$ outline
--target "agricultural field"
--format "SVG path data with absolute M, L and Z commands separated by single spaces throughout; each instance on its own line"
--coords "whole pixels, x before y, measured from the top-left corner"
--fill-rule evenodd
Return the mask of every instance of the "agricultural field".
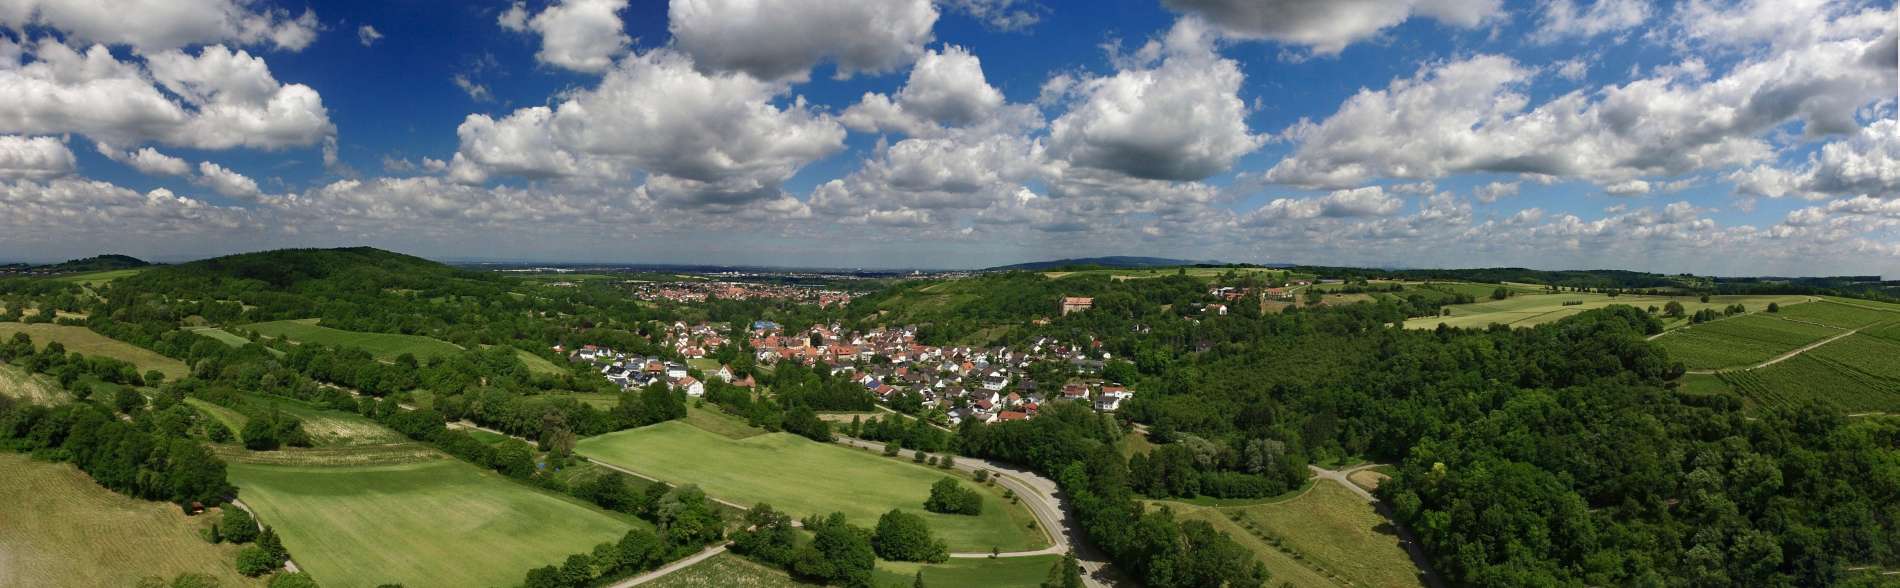
M 1900 321 L 1900 306 L 1893 311 L 1877 310 L 1876 303 L 1865 301 L 1837 302 L 1831 299 L 1814 303 L 1788 306 L 1781 308 L 1777 314 L 1784 318 L 1826 325 L 1844 329 L 1859 328 L 1885 321 Z
M 666 481 L 697 484 L 711 496 L 743 504 L 768 503 L 797 517 L 841 511 L 855 524 L 871 527 L 880 515 L 894 508 L 913 510 L 922 516 L 954 552 L 988 551 L 993 547 L 1008 551 L 1043 548 L 1048 542 L 1042 531 L 1026 526 L 1034 519 L 1023 507 L 1009 504 L 997 490 L 966 481 L 970 488 L 980 488 L 984 499 L 982 514 L 975 517 L 924 512 L 922 506 L 932 483 L 954 473 L 881 456 L 869 452 L 814 442 L 788 433 L 769 433 L 735 440 L 683 422 L 669 422 L 580 440 L 576 453 Z
M 1346 579 L 1354 585 L 1371 586 L 1421 586 L 1417 569 L 1393 532 L 1391 524 L 1368 503 L 1337 483 L 1321 482 L 1298 498 L 1271 504 L 1231 509 L 1238 517 L 1236 522 L 1244 527 L 1250 524 L 1269 537 L 1278 537 L 1284 547 L 1299 555 L 1303 563 Z
M 1851 414 L 1876 413 L 1900 413 L 1900 365 L 1895 365 L 1894 358 L 1900 358 L 1900 342 L 1864 334 L 1848 336 L 1771 366 L 1755 370 L 1722 372 L 1718 376 L 1749 401 L 1760 406 L 1787 406 L 1803 399 L 1816 399 L 1840 411 Z
M 71 465 L 33 461 L 23 454 L 0 453 L 0 509 L 0 586 L 61 587 L 133 586 L 141 577 L 160 576 L 169 579 L 183 573 L 210 574 L 227 587 L 264 586 L 264 581 L 239 576 L 235 567 L 236 545 L 205 543 L 198 530 L 216 523 L 218 510 L 191 518 L 173 504 L 138 500 L 108 491 Z
M 132 344 L 116 340 L 97 333 L 85 327 L 57 325 L 48 323 L 35 324 L 9 323 L 0 323 L 0 339 L 10 339 L 16 332 L 26 332 L 37 346 L 42 348 L 49 342 L 58 341 L 70 352 L 76 352 L 89 356 L 109 357 L 133 363 L 140 371 L 155 370 L 164 373 L 168 380 L 176 380 L 188 374 L 190 369 L 182 362 Z
M 602 511 L 569 497 L 539 490 L 457 460 L 438 460 L 415 464 L 362 467 L 297 467 L 231 464 L 228 475 L 261 520 L 277 529 L 295 561 L 325 587 L 365 587 L 394 582 L 410 587 L 511 585 L 532 568 L 559 562 L 569 554 L 588 550 L 600 542 L 617 540 L 629 529 L 646 524 L 633 518 Z
M 1842 329 L 1812 323 L 1789 320 L 1770 313 L 1758 313 L 1717 320 L 1676 330 L 1656 339 L 1656 343 L 1668 351 L 1671 358 L 1681 360 L 1690 370 L 1703 370 L 1752 366 L 1818 341 L 1844 333 Z M 1808 303 L 1789 307 L 1794 308 L 1825 303 Z
M 872 577 L 873 584 L 879 588 L 909 588 L 914 585 L 917 572 L 921 569 L 925 586 L 973 586 L 1007 588 L 1036 588 L 1047 578 L 1050 570 L 1062 557 L 1055 554 L 1014 558 L 979 559 L 956 558 L 940 564 L 925 564 L 914 562 L 879 561 Z
M 410 354 L 422 361 L 440 355 L 452 355 L 460 353 L 463 349 L 453 344 L 424 336 L 348 331 L 319 326 L 316 319 L 302 319 L 248 324 L 239 328 L 255 331 L 269 337 L 281 337 L 295 341 L 342 347 L 351 347 L 363 349 L 380 360 L 392 360 L 405 353 Z
M 43 375 L 29 373 L 15 366 L 0 364 L 0 395 L 30 403 L 52 405 L 70 398 L 70 394 L 60 388 L 56 382 Z
M 1788 307 L 1808 301 L 1812 297 L 1796 295 L 1754 295 L 1712 296 L 1709 303 L 1702 303 L 1697 296 L 1668 296 L 1622 295 L 1613 297 L 1606 294 L 1575 292 L 1549 294 L 1522 294 L 1503 300 L 1490 300 L 1480 296 L 1481 302 L 1445 307 L 1451 310 L 1451 316 L 1413 318 L 1405 322 L 1405 328 L 1424 329 L 1435 328 L 1439 323 L 1458 328 L 1483 328 L 1493 323 L 1524 327 L 1551 322 L 1589 310 L 1619 304 L 1645 308 L 1653 305 L 1661 308 L 1671 301 L 1681 303 L 1689 314 L 1705 308 L 1712 308 L 1718 311 L 1731 304 L 1742 304 L 1751 312 L 1763 311 L 1770 302 L 1780 305 L 1785 312 Z M 1685 319 L 1665 324 L 1669 329 L 1687 324 Z

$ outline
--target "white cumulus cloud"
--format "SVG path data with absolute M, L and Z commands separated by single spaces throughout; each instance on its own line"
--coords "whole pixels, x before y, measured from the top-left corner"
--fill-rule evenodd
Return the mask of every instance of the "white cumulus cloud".
M 931 0 L 674 0 L 669 7 L 669 29 L 678 47 L 691 56 L 700 67 L 713 71 L 742 71 L 760 79 L 796 81 L 807 80 L 811 69 L 824 60 L 835 62 L 839 78 L 861 73 L 880 73 L 898 70 L 923 54 L 939 14 Z

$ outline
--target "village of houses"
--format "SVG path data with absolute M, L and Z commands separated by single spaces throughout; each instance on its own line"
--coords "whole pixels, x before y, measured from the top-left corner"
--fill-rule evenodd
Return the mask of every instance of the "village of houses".
M 983 423 L 1034 418 L 1042 404 L 1052 400 L 1089 403 L 1096 411 L 1116 411 L 1135 393 L 1122 383 L 1105 381 L 1099 377 L 1110 354 L 1100 351 L 1098 341 L 1076 344 L 1043 338 L 1023 348 L 1000 347 L 932 346 L 917 343 L 915 326 L 875 329 L 867 332 L 847 331 L 836 324 L 815 326 L 801 332 L 788 332 L 772 321 L 756 321 L 749 327 L 749 346 L 761 367 L 789 361 L 828 371 L 834 377 L 851 377 L 886 404 L 905 393 L 915 393 L 926 409 L 941 408 L 951 426 L 972 419 Z M 705 386 L 685 363 L 658 357 L 640 357 L 590 344 L 570 352 L 570 360 L 594 364 L 605 378 L 626 390 L 659 381 L 694 398 L 704 394 Z M 719 323 L 688 324 L 676 321 L 666 329 L 663 342 L 686 360 L 707 358 L 729 344 L 730 325 Z M 1076 376 L 1059 383 L 1038 383 L 1029 377 L 1028 367 L 1039 360 L 1066 363 Z M 750 375 L 736 375 L 730 366 L 720 365 L 699 375 L 749 389 L 756 385 Z M 1092 299 L 1066 296 L 1058 305 L 1063 314 L 1089 309 Z

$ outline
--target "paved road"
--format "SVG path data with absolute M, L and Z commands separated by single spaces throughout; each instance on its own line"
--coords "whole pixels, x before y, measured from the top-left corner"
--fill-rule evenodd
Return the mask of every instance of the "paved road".
M 1419 574 L 1429 588 L 1444 588 L 1443 580 L 1432 570 L 1428 560 L 1410 530 L 1396 521 L 1388 507 L 1369 492 L 1349 480 L 1349 476 L 1355 472 L 1379 466 L 1380 464 L 1365 464 L 1341 470 L 1331 470 L 1312 465 L 1308 466 L 1316 477 L 1335 482 L 1343 486 L 1356 495 L 1370 503 L 1392 524 L 1400 539 L 1401 546 L 1406 550 L 1416 567 L 1420 570 Z
M 607 588 L 627 588 L 647 583 L 686 568 L 726 551 L 731 544 L 727 543 L 709 547 L 691 556 L 676 561 L 644 574 L 607 585 Z

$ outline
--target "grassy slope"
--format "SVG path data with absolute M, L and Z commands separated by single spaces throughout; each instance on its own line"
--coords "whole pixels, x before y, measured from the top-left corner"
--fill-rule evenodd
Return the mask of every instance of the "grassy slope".
M 560 375 L 568 372 L 545 358 L 517 348 L 516 355 L 532 374 Z
M 249 324 L 242 327 L 272 337 L 284 337 L 294 341 L 336 346 L 361 348 L 379 359 L 392 360 L 405 353 L 413 354 L 418 360 L 425 360 L 438 355 L 450 355 L 460 353 L 462 349 L 454 344 L 423 336 L 362 332 L 333 329 L 316 324 L 316 319 L 303 319 Z
M 743 419 L 722 412 L 711 404 L 703 407 L 689 405 L 688 412 L 685 422 L 701 429 L 732 439 L 743 439 L 767 433 L 764 429 L 751 426 Z
M 70 397 L 68 393 L 61 389 L 56 382 L 43 375 L 30 374 L 15 366 L 0 364 L 0 395 L 36 404 L 54 404 Z
M 1243 519 L 1283 538 L 1287 545 L 1318 565 L 1359 585 L 1372 586 L 1419 586 L 1417 570 L 1393 533 L 1389 522 L 1370 505 L 1336 483 L 1322 482 L 1300 498 L 1276 504 L 1237 508 Z
M 820 585 L 796 581 L 785 572 L 749 560 L 741 556 L 728 553 L 719 555 L 646 584 L 646 588 L 794 588 Z
M 197 334 L 211 338 L 219 341 L 234 348 L 242 347 L 251 342 L 243 337 L 236 335 L 217 327 L 198 327 L 188 329 Z
M 949 473 L 852 449 L 818 443 L 786 433 L 773 433 L 735 440 L 678 421 L 588 438 L 578 443 L 578 453 L 668 481 L 697 484 L 712 496 L 744 504 L 766 503 L 797 516 L 843 511 L 855 524 L 870 526 L 885 512 L 898 507 L 921 514 L 954 551 L 986 551 L 995 546 L 1007 551 L 1041 548 L 1048 543 L 1040 531 L 1024 528 L 1029 515 L 986 487 L 983 514 L 974 517 L 923 512 L 922 506 L 931 484 Z
M 534 489 L 454 459 L 416 464 L 352 468 L 290 467 L 232 464 L 229 474 L 245 501 L 279 531 L 296 561 L 326 587 L 341 588 L 399 582 L 410 587 L 512 585 L 532 568 L 553 563 L 605 541 L 614 541 L 639 522 L 599 511 L 572 499 Z
M 1305 564 L 1267 543 L 1230 520 L 1221 509 L 1197 506 L 1176 502 L 1161 503 L 1172 509 L 1180 520 L 1200 520 L 1208 523 L 1217 530 L 1226 533 L 1240 545 L 1250 550 L 1270 573 L 1269 586 L 1282 586 L 1284 582 L 1298 588 L 1311 588 L 1330 587 L 1338 585 Z
M 236 546 L 207 544 L 197 534 L 200 527 L 214 523 L 216 515 L 187 517 L 173 504 L 135 500 L 106 490 L 70 465 L 35 462 L 22 455 L 0 453 L 0 508 L 0 586 L 63 587 L 130 586 L 143 576 L 171 577 L 188 572 L 212 574 L 226 587 L 261 586 L 263 582 L 245 578 L 234 571 Z
M 155 369 L 165 374 L 168 380 L 175 380 L 189 374 L 189 369 L 184 363 L 149 350 L 101 335 L 84 327 L 55 325 L 47 323 L 29 325 L 18 323 L 0 323 L 0 339 L 9 339 L 17 332 L 26 332 L 38 347 L 43 347 L 51 341 L 61 342 L 69 352 L 76 352 L 89 356 L 101 356 L 123 360 L 134 364 L 142 371 Z

